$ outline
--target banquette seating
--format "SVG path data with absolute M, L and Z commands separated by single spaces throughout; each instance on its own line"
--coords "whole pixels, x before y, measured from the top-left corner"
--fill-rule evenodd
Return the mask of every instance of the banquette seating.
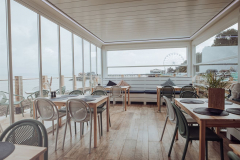
M 131 86 L 130 91 L 130 105 L 132 101 L 133 102 L 142 102 L 145 104 L 148 102 L 157 102 L 157 86 L 160 86 L 170 79 L 172 80 L 172 81 L 175 85 L 180 87 L 188 85 L 191 83 L 192 83 L 192 79 L 189 77 L 123 77 L 125 78 L 117 77 L 109 77 L 103 79 L 103 86 L 106 86 L 110 80 L 116 83 L 117 84 L 122 80 L 123 80 L 129 84 Z M 179 97 L 180 91 L 175 91 L 176 97 Z M 118 98 L 120 99 L 116 99 L 116 101 L 122 101 L 122 99 Z M 163 102 L 163 101 L 164 100 L 160 101 Z

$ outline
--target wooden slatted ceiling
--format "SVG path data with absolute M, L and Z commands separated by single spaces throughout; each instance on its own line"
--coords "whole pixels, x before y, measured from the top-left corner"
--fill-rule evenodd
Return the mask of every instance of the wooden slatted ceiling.
M 183 38 L 191 36 L 221 11 L 230 4 L 234 0 L 48 0 L 54 5 L 84 27 L 101 39 L 105 42 L 128 41 L 175 38 Z

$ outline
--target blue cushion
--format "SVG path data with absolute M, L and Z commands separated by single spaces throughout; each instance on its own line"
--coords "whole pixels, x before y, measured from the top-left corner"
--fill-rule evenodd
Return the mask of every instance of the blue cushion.
M 180 94 L 180 91 L 175 91 L 175 94 Z
M 240 99 L 231 99 L 234 101 L 240 102 Z
M 143 90 L 130 90 L 130 93 L 137 93 L 142 94 L 140 93 L 145 93 L 145 91 Z
M 157 90 L 145 90 L 145 93 L 148 94 L 157 94 Z

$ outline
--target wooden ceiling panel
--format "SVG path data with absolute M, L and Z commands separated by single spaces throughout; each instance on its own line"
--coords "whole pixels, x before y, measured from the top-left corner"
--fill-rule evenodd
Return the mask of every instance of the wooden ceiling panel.
M 176 38 L 181 38 L 190 37 L 232 2 L 234 0 L 48 0 L 50 2 L 74 20 L 94 34 L 105 42 L 125 41 L 142 40 Z

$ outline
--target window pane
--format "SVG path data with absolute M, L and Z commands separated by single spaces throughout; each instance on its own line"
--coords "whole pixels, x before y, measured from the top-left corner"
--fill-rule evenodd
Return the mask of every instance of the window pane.
M 74 67 L 76 78 L 76 88 L 82 88 L 83 84 L 82 82 L 83 78 L 83 74 L 82 71 L 83 73 L 82 64 L 83 66 L 82 57 L 82 38 L 78 37 L 79 36 L 74 35 L 74 61 L 75 69 Z
M 133 75 L 142 74 L 147 76 L 150 75 L 156 75 L 156 74 L 160 76 L 187 76 L 187 67 L 185 66 L 175 67 L 177 66 L 168 66 L 166 67 L 133 67 L 115 68 L 109 68 L 108 71 L 108 75 L 119 75 L 117 76 L 124 75 Z M 128 71 L 131 70 L 131 72 Z
M 101 72 L 102 70 L 101 66 L 102 68 L 101 54 L 101 49 L 97 47 L 97 73 L 98 77 L 97 78 L 98 84 L 102 85 L 101 84 Z
M 96 53 L 96 49 L 97 49 L 95 45 L 91 44 L 91 69 L 92 83 L 92 87 L 95 87 L 97 85 L 97 81 L 96 70 L 97 70 L 96 65 L 97 67 L 96 56 L 97 56 Z
M 5 5 L 5 1 L 0 1 L 0 39 L 0 77 L 0 91 L 7 92 L 8 92 L 8 76 L 7 59 L 7 51 L 6 32 L 6 14 Z M 7 106 L 5 105 L 0 105 L 0 123 L 4 131 L 9 125 L 9 116 L 6 118 L 5 114 L 7 109 Z M 1 101 L 1 97 L 0 95 L 0 99 Z M 7 93 L 6 96 L 8 96 Z
M 39 89 L 39 81 L 38 58 L 38 48 L 37 14 L 27 8 L 16 2 L 12 0 L 11 3 L 12 37 L 12 57 L 13 75 L 13 79 L 14 93 L 19 96 L 14 96 L 15 106 L 15 119 L 18 120 L 28 118 L 30 118 L 30 108 L 32 107 L 31 103 L 27 100 L 27 96 L 28 96 L 35 91 Z M 18 102 L 23 100 L 22 109 Z M 22 110 L 24 107 L 24 118 L 22 115 Z M 25 101 L 21 96 L 26 97 L 25 98 Z
M 49 20 L 43 17 L 41 17 L 41 28 L 42 38 L 41 36 L 42 42 L 42 73 L 43 77 L 47 76 L 47 79 L 50 83 L 52 77 L 51 90 L 53 91 L 58 89 L 59 87 L 59 79 L 58 60 L 58 34 L 57 25 Z M 42 86 L 46 89 L 48 89 L 47 85 Z
M 112 51 L 108 51 L 107 54 L 107 62 L 108 66 L 132 66 L 153 65 L 176 65 L 187 64 L 187 49 L 185 48 L 168 48 L 166 49 L 154 49 L 136 50 L 132 50 Z M 132 72 L 131 70 L 128 72 Z
M 238 73 L 237 75 L 238 70 L 237 66 L 238 60 L 238 23 L 226 29 L 220 33 L 212 37 L 200 44 L 196 46 L 196 63 L 219 64 L 223 64 L 221 65 L 212 65 L 196 66 L 196 74 L 205 73 L 211 71 L 212 71 L 216 72 L 218 76 L 224 76 L 226 80 L 229 80 L 229 77 L 233 77 L 234 81 L 237 81 Z
M 89 87 L 91 86 L 90 83 L 91 83 L 90 80 L 90 43 L 88 41 L 84 40 L 84 67 L 85 83 L 85 87 Z
M 64 84 L 62 81 L 63 86 L 66 86 L 66 91 L 72 91 L 73 89 L 72 72 L 72 39 L 71 32 L 61 27 L 60 29 L 61 45 L 61 75 L 64 76 Z

